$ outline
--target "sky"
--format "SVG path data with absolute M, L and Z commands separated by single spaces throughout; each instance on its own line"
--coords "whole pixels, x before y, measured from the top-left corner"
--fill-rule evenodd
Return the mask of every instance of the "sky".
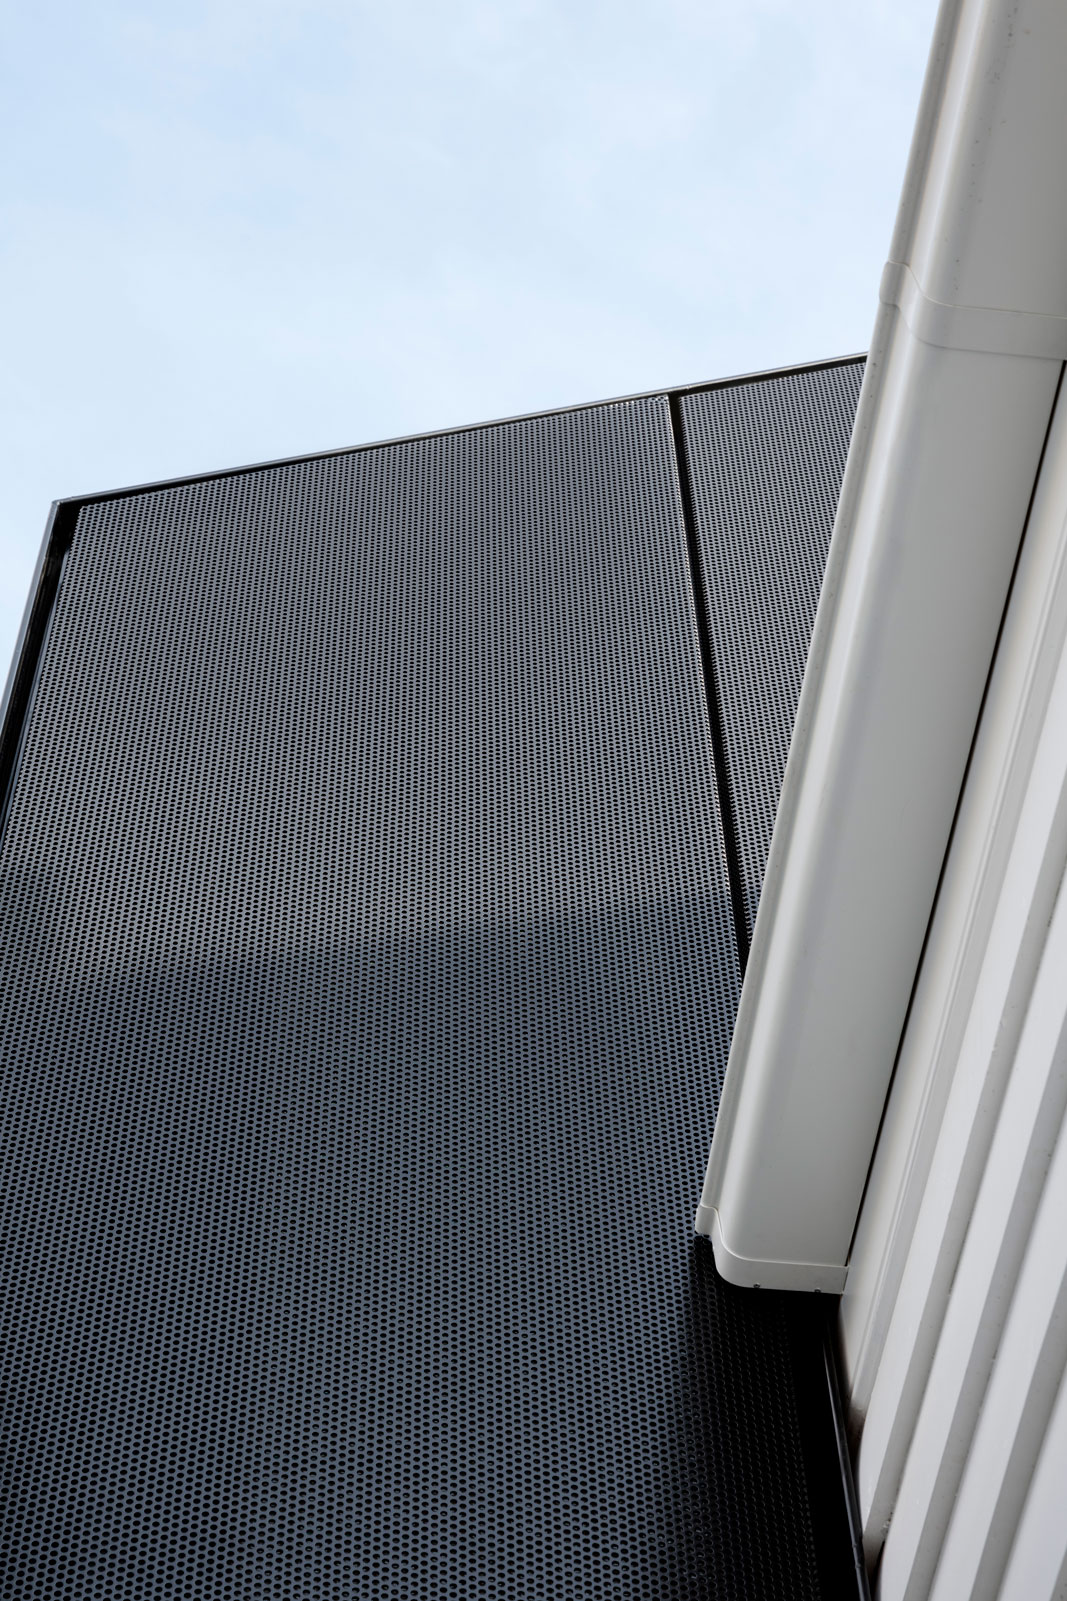
M 52 498 L 855 352 L 868 344 L 935 15 L 932 0 L 438 0 L 212 0 L 159 4 L 37 0 L 7 7 L 0 47 L 0 137 L 7 152 L 0 261 L 4 314 L 0 523 L 0 674 L 7 669 Z

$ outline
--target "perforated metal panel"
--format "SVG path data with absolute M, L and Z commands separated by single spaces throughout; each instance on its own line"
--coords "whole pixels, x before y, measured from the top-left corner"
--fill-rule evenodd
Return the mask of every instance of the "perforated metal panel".
M 667 404 L 651 399 L 102 501 L 82 509 L 59 590 L 0 850 L 0 1161 L 4 1343 L 3 1595 L 13 1597 L 606 1597 L 803 1597 L 834 1593 L 825 1500 L 838 1494 L 815 1440 L 820 1378 L 809 1305 L 730 1291 L 690 1232 L 739 986 Z
M 721 718 L 748 930 L 753 928 L 864 365 L 860 360 L 685 395 L 681 402 L 720 700 Z

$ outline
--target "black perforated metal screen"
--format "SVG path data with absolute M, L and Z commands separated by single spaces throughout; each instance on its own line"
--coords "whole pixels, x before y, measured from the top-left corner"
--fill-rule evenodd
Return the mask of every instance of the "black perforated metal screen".
M 105 500 L 81 509 L 42 656 L 0 848 L 0 1159 L 3 1303 L 3 1595 L 13 1597 L 805 1597 L 836 1593 L 839 1488 L 822 1452 L 817 1330 L 807 1302 L 729 1291 L 690 1232 L 739 988 L 729 897 L 667 400 L 652 398 Z
M 856 360 L 685 395 L 681 401 L 701 559 L 706 587 L 748 933 L 753 927 L 864 367 Z

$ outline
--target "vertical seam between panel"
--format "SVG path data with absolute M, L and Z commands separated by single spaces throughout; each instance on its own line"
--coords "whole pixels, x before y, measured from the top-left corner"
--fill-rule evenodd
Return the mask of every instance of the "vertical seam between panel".
M 708 598 L 706 591 L 681 405 L 681 395 L 676 392 L 667 395 L 695 611 L 718 802 L 723 834 L 739 969 L 743 980 L 749 952 L 749 939 L 740 858 L 739 839 L 725 746 L 722 710 L 715 664 Z

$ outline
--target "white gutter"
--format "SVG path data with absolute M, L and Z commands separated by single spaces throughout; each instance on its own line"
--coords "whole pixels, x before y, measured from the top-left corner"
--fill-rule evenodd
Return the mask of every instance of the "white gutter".
M 1067 346 L 1067 6 L 1061 0 L 942 0 L 828 561 L 696 1228 L 712 1237 L 719 1273 L 736 1284 L 840 1292 L 844 1285 L 850 1244 Z

